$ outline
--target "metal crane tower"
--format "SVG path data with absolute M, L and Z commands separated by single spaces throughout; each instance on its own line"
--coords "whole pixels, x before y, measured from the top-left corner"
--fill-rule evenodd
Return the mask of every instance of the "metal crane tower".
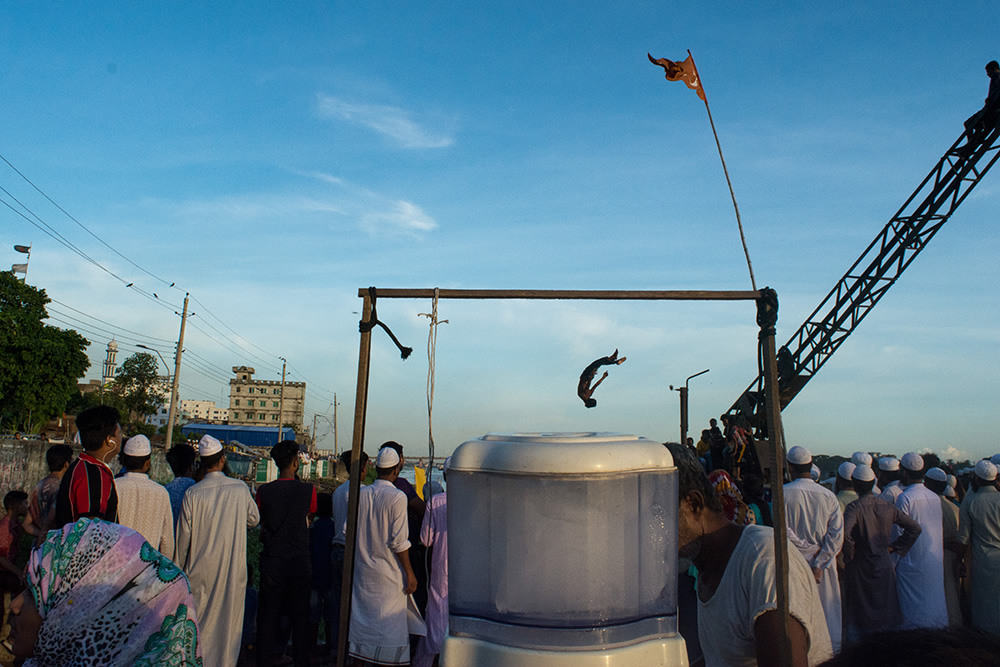
M 825 298 L 777 354 L 781 409 L 785 408 L 862 321 L 1000 157 L 1000 128 L 993 128 L 980 143 L 969 148 L 958 146 L 967 134 L 961 135 Z M 746 419 L 758 438 L 767 438 L 763 387 L 764 375 L 759 371 L 758 376 L 730 409 L 729 414 Z

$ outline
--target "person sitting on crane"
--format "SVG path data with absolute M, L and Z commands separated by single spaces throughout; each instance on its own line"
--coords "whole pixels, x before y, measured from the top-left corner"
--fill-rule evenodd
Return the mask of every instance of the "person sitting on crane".
M 964 151 L 969 152 L 983 140 L 988 133 L 996 127 L 1000 118 L 1000 63 L 993 59 L 984 67 L 990 80 L 990 84 L 987 97 L 983 108 L 974 114 L 964 122 L 967 136 L 967 143 L 961 147 Z

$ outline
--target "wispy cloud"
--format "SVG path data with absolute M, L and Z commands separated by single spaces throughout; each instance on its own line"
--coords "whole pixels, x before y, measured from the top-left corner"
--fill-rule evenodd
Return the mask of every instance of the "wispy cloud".
M 413 119 L 407 110 L 392 106 L 352 102 L 331 96 L 320 94 L 317 98 L 317 114 L 325 118 L 335 118 L 369 128 L 407 149 L 440 148 L 450 146 L 453 142 L 453 138 L 447 134 L 426 129 Z

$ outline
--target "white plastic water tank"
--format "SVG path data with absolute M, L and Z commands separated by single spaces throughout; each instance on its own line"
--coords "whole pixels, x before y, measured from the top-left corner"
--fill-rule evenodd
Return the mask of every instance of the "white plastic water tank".
M 661 443 L 635 436 L 609 433 L 493 433 L 462 444 L 452 455 L 448 470 L 449 594 L 449 633 L 443 645 L 441 664 L 446 667 L 527 665 L 622 666 L 652 665 L 678 667 L 688 664 L 684 642 L 677 632 L 676 571 L 677 482 L 671 454 Z

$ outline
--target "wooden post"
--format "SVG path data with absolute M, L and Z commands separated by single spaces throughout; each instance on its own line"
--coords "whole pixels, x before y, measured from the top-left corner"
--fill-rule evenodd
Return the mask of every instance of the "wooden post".
M 360 489 L 362 480 L 360 462 L 364 444 L 370 364 L 371 332 L 367 330 L 360 333 L 359 359 L 351 465 L 349 480 L 351 484 L 348 495 L 348 513 L 345 534 L 345 547 L 340 606 L 340 620 L 337 649 L 337 667 L 344 667 L 346 662 L 349 634 L 355 551 Z M 365 292 L 364 297 L 362 323 L 371 319 L 372 303 L 370 296 Z
M 790 617 L 788 593 L 789 560 L 786 522 L 783 495 L 783 475 L 785 455 L 782 439 L 781 412 L 775 344 L 775 325 L 777 318 L 777 299 L 772 289 L 766 288 L 761 291 L 761 298 L 758 302 L 758 323 L 760 327 L 759 339 L 764 369 L 764 391 L 770 455 L 773 459 L 771 471 L 772 509 L 777 598 L 777 610 L 781 618 L 782 626 L 785 630 L 779 649 L 779 664 L 785 667 L 791 667 L 792 659 L 789 638 L 789 625 Z

